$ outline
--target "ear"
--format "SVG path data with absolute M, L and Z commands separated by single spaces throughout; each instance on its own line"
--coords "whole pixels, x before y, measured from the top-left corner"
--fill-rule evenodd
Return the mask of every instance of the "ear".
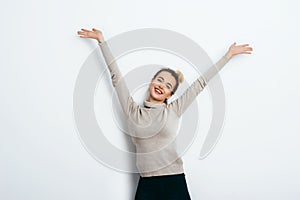
M 168 100 L 171 96 L 172 98 L 173 93 L 171 92 L 167 97 Z

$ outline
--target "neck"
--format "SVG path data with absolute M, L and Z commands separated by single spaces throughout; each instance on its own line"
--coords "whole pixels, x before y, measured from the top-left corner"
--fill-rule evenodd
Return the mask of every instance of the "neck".
M 158 101 L 152 98 L 151 97 L 150 95 L 146 100 L 152 103 L 159 104 L 165 103 L 162 101 Z

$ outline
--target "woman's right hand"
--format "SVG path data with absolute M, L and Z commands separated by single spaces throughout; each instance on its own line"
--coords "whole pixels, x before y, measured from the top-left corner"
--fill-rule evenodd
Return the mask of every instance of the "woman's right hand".
M 104 38 L 102 33 L 101 31 L 94 28 L 93 27 L 92 31 L 85 29 L 80 29 L 83 31 L 79 31 L 77 32 L 79 36 L 80 35 L 81 38 L 90 38 L 95 39 L 99 42 L 104 42 Z

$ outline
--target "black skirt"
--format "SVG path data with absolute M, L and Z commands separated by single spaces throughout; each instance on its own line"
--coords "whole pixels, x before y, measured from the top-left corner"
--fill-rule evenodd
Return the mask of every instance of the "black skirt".
M 142 177 L 140 176 L 135 196 L 135 200 L 191 200 L 188 190 L 184 172 L 183 174 L 168 175 L 158 176 L 146 177 Z

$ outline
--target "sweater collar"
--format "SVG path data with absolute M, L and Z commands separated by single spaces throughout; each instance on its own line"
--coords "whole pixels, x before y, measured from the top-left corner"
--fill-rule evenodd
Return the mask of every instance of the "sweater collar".
M 157 108 L 164 107 L 167 105 L 164 103 L 153 103 L 149 101 L 145 100 L 144 101 L 144 107 L 149 108 Z

